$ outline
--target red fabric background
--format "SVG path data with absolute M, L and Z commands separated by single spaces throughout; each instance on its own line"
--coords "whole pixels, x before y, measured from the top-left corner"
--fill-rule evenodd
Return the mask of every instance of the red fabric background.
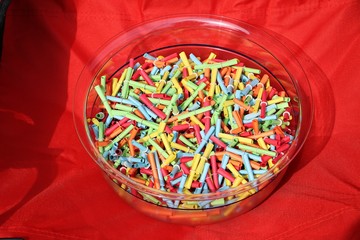
M 359 128 L 358 73 L 360 58 L 359 23 L 360 5 L 359 0 L 295 1 L 276 0 L 264 1 L 234 0 L 230 1 L 145 1 L 84 1 L 76 0 L 56 1 L 25 0 L 12 2 L 7 14 L 0 77 L 0 237 L 18 236 L 30 239 L 241 239 L 360 239 L 360 174 Z M 308 69 L 315 72 L 311 80 L 316 107 L 314 123 L 309 138 L 300 154 L 290 166 L 287 174 L 274 194 L 257 208 L 232 220 L 211 225 L 192 227 L 163 223 L 144 216 L 123 202 L 107 184 L 100 171 L 83 149 L 75 133 L 72 120 L 72 100 L 75 83 L 83 67 L 98 47 L 111 37 L 135 24 L 164 15 L 183 13 L 211 13 L 239 19 L 268 29 L 297 44 L 319 67 Z

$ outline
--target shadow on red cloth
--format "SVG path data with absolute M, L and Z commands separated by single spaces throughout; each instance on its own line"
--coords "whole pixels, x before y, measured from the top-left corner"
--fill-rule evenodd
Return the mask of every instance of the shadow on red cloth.
M 55 19 L 59 15 L 59 20 L 55 20 L 50 23 L 44 20 L 43 13 L 44 9 L 40 9 L 35 2 L 29 0 L 21 3 L 14 1 L 9 8 L 15 17 L 7 19 L 4 36 L 4 46 L 2 60 L 0 68 L 0 130 L 1 134 L 0 143 L 0 168 L 1 176 L 7 176 L 6 179 L 0 179 L 0 189 L 7 197 L 2 198 L 0 202 L 0 226 L 4 223 L 24 205 L 41 196 L 41 192 L 45 191 L 54 181 L 58 173 L 56 160 L 63 150 L 52 148 L 50 143 L 57 140 L 51 138 L 66 107 L 67 97 L 67 87 L 70 49 L 75 37 L 77 23 L 75 14 L 69 17 L 65 16 L 68 21 L 63 21 L 66 9 L 76 9 L 73 1 L 50 1 L 45 4 L 57 5 L 48 9 L 58 9 L 54 14 Z M 23 172 L 22 177 L 16 180 L 12 171 Z M 12 42 L 6 41 L 7 36 L 11 36 Z M 59 27 L 58 32 L 52 29 Z M 58 24 L 62 24 L 60 29 Z

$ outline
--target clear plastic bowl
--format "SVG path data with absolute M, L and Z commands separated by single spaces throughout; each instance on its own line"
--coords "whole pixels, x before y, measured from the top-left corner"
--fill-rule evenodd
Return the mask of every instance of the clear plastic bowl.
M 192 225 L 214 223 L 245 213 L 263 202 L 273 191 L 285 173 L 288 165 L 294 158 L 307 138 L 311 126 L 313 110 L 310 86 L 306 74 L 294 55 L 282 44 L 270 35 L 258 28 L 240 21 L 221 17 L 201 16 L 180 16 L 168 17 L 146 22 L 116 36 L 99 49 L 96 55 L 82 71 L 77 84 L 74 99 L 74 121 L 78 135 L 85 149 L 106 175 L 106 179 L 119 195 L 123 199 L 136 209 L 154 218 L 169 222 Z M 295 137 L 290 147 L 286 153 L 269 171 L 252 182 L 220 192 L 188 195 L 162 191 L 139 184 L 112 167 L 99 153 L 93 142 L 93 137 L 86 121 L 89 116 L 93 116 L 97 111 L 99 100 L 93 86 L 100 84 L 100 76 L 106 75 L 109 79 L 114 76 L 119 78 L 120 70 L 127 65 L 130 58 L 138 59 L 145 53 L 150 53 L 155 56 L 161 55 L 165 56 L 179 51 L 191 52 L 198 56 L 214 52 L 223 59 L 239 58 L 249 67 L 255 67 L 278 81 L 274 84 L 277 89 L 283 89 L 292 100 L 293 119 L 295 127 Z M 208 200 L 225 199 L 229 200 L 226 205 L 204 209 L 185 209 L 171 208 L 148 201 L 139 198 L 123 188 L 130 189 L 149 196 L 174 201 L 188 201 L 194 203 Z

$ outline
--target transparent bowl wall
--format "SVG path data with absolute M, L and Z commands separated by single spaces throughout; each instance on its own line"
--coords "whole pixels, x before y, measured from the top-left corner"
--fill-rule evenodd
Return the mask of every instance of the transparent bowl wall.
M 78 135 L 84 147 L 91 157 L 100 167 L 104 171 L 106 178 L 119 195 L 131 205 L 145 214 L 164 221 L 190 225 L 212 223 L 230 218 L 246 212 L 258 205 L 270 195 L 285 173 L 287 165 L 292 161 L 306 139 L 311 125 L 312 115 L 311 91 L 308 80 L 304 71 L 294 55 L 282 44 L 260 29 L 240 21 L 221 17 L 207 16 L 178 16 L 176 17 L 164 18 L 144 23 L 116 36 L 99 49 L 96 55 L 86 66 L 79 77 L 74 98 L 74 121 Z M 279 90 L 285 90 L 287 94 L 292 100 L 292 124 L 295 134 L 295 138 L 286 154 L 265 174 L 258 178 L 253 182 L 221 192 L 205 194 L 197 194 L 189 195 L 165 192 L 141 185 L 122 174 L 102 158 L 93 142 L 94 138 L 85 120 L 100 110 L 97 108 L 99 101 L 93 86 L 100 84 L 100 76 L 106 75 L 108 79 L 120 76 L 123 67 L 127 65 L 129 58 L 139 59 L 146 52 L 155 56 L 160 55 L 164 56 L 184 51 L 188 54 L 192 53 L 203 58 L 207 57 L 210 51 L 216 53 L 219 58 L 224 59 L 237 58 L 247 66 L 261 69 L 262 74 L 266 73 L 270 75 L 273 85 Z M 223 198 L 229 200 L 226 205 L 204 209 L 176 209 L 146 201 L 137 197 L 134 190 L 157 198 L 184 202 L 189 201 L 193 203 Z

